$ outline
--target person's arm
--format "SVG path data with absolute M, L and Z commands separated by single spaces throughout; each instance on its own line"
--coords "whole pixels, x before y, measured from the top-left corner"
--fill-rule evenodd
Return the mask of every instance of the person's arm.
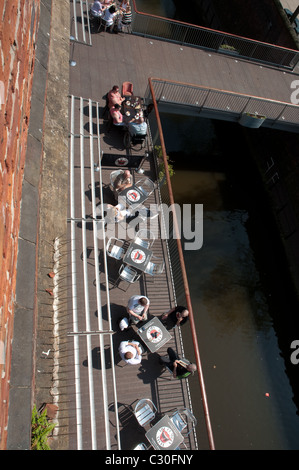
M 132 310 L 131 311 L 128 307 L 127 310 L 127 311 L 130 315 L 134 316 L 140 320 L 142 320 L 142 316 L 139 315 Z
M 162 315 L 162 320 L 165 320 L 169 315 L 171 313 L 176 309 L 174 308 L 172 309 L 171 309 L 167 312 Z
M 176 378 L 177 376 L 177 361 L 176 359 L 173 363 L 173 377 Z

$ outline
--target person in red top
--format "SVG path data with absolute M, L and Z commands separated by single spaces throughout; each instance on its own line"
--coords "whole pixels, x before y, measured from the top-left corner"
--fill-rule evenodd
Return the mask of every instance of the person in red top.
M 110 109 L 116 104 L 121 105 L 125 98 L 122 98 L 120 92 L 119 93 L 119 88 L 116 84 L 108 93 L 108 106 Z
M 110 114 L 113 120 L 113 125 L 118 126 L 126 126 L 125 122 L 123 122 L 123 116 L 121 112 L 120 113 L 120 108 L 121 108 L 119 104 L 115 104 L 110 110 Z

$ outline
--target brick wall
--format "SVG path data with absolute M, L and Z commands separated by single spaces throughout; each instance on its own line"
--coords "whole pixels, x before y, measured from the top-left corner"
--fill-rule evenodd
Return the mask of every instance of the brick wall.
M 1 378 L 0 401 L 0 450 L 5 448 L 8 411 L 8 399 L 11 351 L 11 345 L 13 334 L 14 300 L 15 295 L 16 269 L 22 183 L 25 161 L 28 128 L 30 116 L 30 103 L 35 53 L 35 45 L 39 16 L 40 0 L 1 0 L 0 5 L 0 64 L 1 68 L 0 79 L 0 300 L 0 364 Z

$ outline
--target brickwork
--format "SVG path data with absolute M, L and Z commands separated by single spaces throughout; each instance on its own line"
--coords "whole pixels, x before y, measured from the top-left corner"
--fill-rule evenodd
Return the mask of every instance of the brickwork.
M 39 17 L 40 0 L 1 0 L 0 5 L 0 48 L 1 52 L 0 59 L 1 68 L 0 81 L 0 245 L 0 362 L 1 379 L 0 400 L 0 449 L 5 449 L 7 420 L 11 353 L 11 346 L 13 335 L 14 303 L 15 296 L 16 274 L 21 197 L 30 113 L 30 104 L 35 54 L 35 46 Z

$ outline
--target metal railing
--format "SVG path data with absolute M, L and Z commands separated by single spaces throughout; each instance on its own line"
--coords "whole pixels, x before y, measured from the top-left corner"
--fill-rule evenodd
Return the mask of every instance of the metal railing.
M 111 317 L 109 287 L 106 288 L 106 295 L 108 312 L 108 329 L 103 329 L 103 294 L 100 285 L 100 274 L 98 254 L 98 235 L 101 231 L 104 244 L 105 285 L 108 286 L 106 253 L 104 235 L 104 227 L 102 220 L 98 220 L 98 213 L 96 205 L 96 184 L 99 183 L 101 201 L 103 200 L 102 187 L 102 177 L 99 164 L 101 153 L 99 126 L 100 107 L 98 102 L 71 95 L 70 154 L 70 244 L 71 258 L 70 269 L 72 296 L 72 331 L 67 335 L 73 337 L 74 365 L 74 392 L 76 400 L 76 421 L 77 447 L 80 451 L 83 446 L 83 419 L 82 412 L 84 395 L 80 370 L 80 348 L 79 337 L 86 346 L 88 370 L 91 444 L 93 450 L 97 450 L 98 440 L 97 433 L 101 433 L 103 428 L 97 430 L 97 422 L 95 396 L 100 383 L 102 383 L 103 415 L 105 434 L 106 449 L 111 450 L 111 435 L 109 415 L 109 405 L 113 402 L 117 411 L 117 397 L 113 347 L 113 334 Z M 87 224 L 92 222 L 94 260 L 94 270 L 92 282 L 95 278 L 95 291 L 89 292 L 91 281 L 88 277 L 88 269 Z M 101 375 L 93 370 L 92 351 L 92 339 L 96 342 L 101 358 Z M 107 339 L 110 351 L 110 372 L 113 391 L 109 396 L 107 373 L 107 369 L 105 361 L 105 339 Z M 86 217 L 87 209 L 85 201 L 86 197 L 85 174 L 89 170 L 91 201 L 91 217 Z M 98 314 L 96 327 L 92 325 L 91 304 L 96 305 Z M 117 442 L 120 450 L 120 438 L 118 412 L 115 412 L 116 426 Z M 79 221 L 81 225 L 81 235 L 76 237 L 76 227 Z M 80 184 L 76 186 L 75 175 L 76 171 L 80 178 Z M 95 182 L 95 174 L 99 174 L 99 182 Z M 83 281 L 78 275 L 82 267 Z M 83 285 L 83 295 L 81 288 Z
M 174 210 L 173 215 L 173 222 L 174 238 L 176 241 L 177 249 L 179 260 L 179 265 L 184 291 L 187 306 L 189 314 L 192 338 L 193 343 L 198 375 L 201 392 L 206 425 L 210 448 L 211 450 L 215 449 L 213 434 L 210 418 L 206 392 L 198 344 L 190 293 L 186 271 L 182 247 L 178 222 L 176 215 Z M 167 160 L 167 156 L 163 134 L 155 92 L 151 79 L 149 79 L 149 87 L 152 103 L 153 101 L 159 136 L 159 141 L 161 146 L 162 154 L 165 170 L 166 181 L 170 205 L 175 205 Z
M 132 0 L 133 10 L 132 33 L 141 35 L 147 37 L 164 40 L 184 45 L 206 49 L 229 55 L 239 56 L 238 57 L 289 69 L 293 69 L 299 61 L 299 51 L 231 34 L 195 25 L 144 13 L 137 10 L 135 0 Z
M 154 89 L 157 102 L 192 107 L 199 115 L 205 113 L 216 114 L 228 117 L 230 114 L 231 120 L 238 121 L 244 113 L 265 116 L 268 127 L 284 128 L 287 124 L 299 129 L 299 106 L 284 102 L 243 94 L 206 87 L 156 78 L 149 78 L 150 82 Z M 150 99 L 150 92 L 148 92 L 148 99 Z

